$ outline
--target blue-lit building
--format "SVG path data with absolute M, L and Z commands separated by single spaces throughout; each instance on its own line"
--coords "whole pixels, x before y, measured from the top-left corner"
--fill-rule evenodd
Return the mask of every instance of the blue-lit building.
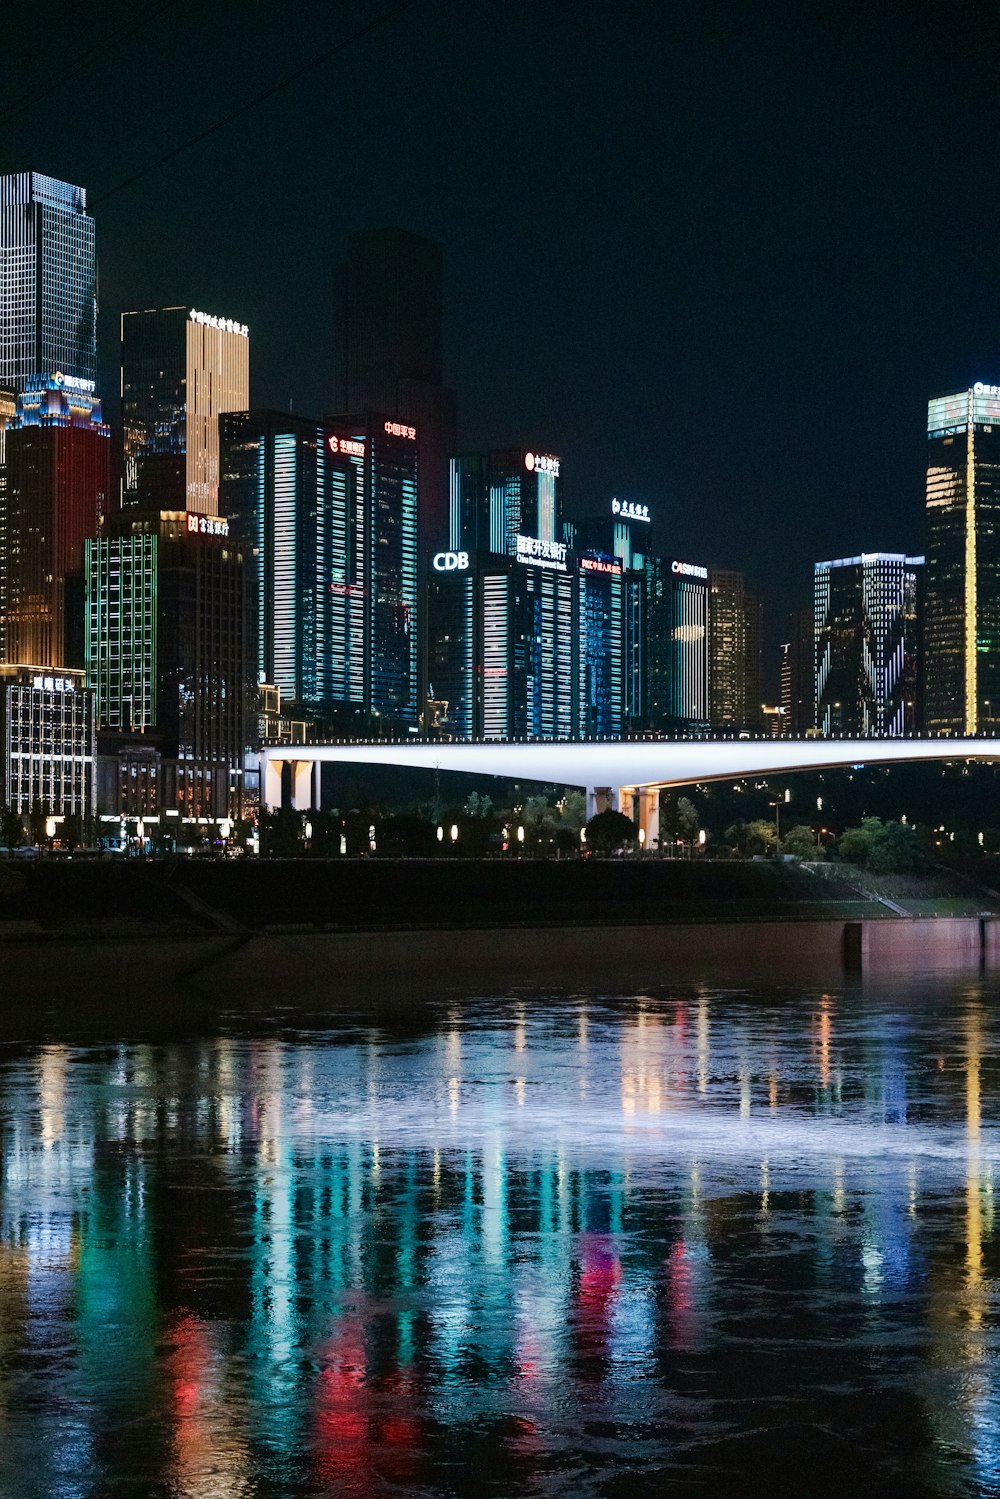
M 513 556 L 517 553 L 518 535 L 550 542 L 562 540 L 562 497 L 560 458 L 526 449 L 506 449 L 484 454 L 463 455 L 452 459 L 450 477 L 449 546 L 454 550 L 480 551 Z
M 32 171 L 0 176 L 0 385 L 21 393 L 35 377 L 60 374 L 67 386 L 94 393 L 97 374 L 96 361 L 97 276 L 94 220 L 86 212 L 86 190 Z
M 708 567 L 671 558 L 649 557 L 645 558 L 646 661 L 643 718 L 645 726 L 663 733 L 706 733 L 709 716 L 709 602 Z
M 418 695 L 417 502 L 417 446 L 413 427 L 375 416 L 322 422 L 270 411 L 231 413 L 221 419 L 221 500 L 247 557 L 251 651 L 249 675 L 280 688 L 283 699 L 293 701 L 345 731 L 371 732 L 378 718 L 386 727 L 416 724 Z

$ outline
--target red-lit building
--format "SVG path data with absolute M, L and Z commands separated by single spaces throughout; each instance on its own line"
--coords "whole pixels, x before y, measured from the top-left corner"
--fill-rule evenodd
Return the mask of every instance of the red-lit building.
M 110 432 L 90 382 L 57 375 L 33 377 L 18 398 L 16 415 L 6 437 L 6 478 L 4 502 L 0 515 L 0 570 L 5 578 L 6 612 L 2 634 L 3 660 L 49 669 L 68 665 L 67 640 L 66 577 L 82 570 L 84 541 L 96 534 L 100 516 L 106 511 L 110 492 Z

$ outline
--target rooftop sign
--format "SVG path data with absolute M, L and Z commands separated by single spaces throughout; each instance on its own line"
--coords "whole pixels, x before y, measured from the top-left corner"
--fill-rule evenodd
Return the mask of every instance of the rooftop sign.
M 629 501 L 624 501 L 614 498 L 611 503 L 612 514 L 628 520 L 647 522 L 651 520 L 648 505 L 640 504 Z
M 385 432 L 389 435 L 393 436 L 406 438 L 410 440 L 416 440 L 416 429 L 412 426 L 393 421 L 386 421 L 384 425 Z
M 187 518 L 186 529 L 188 534 L 200 534 L 226 537 L 229 533 L 229 523 L 228 519 L 187 512 Z
M 558 476 L 560 472 L 560 459 L 554 456 L 537 454 L 530 451 L 525 454 L 524 462 L 526 470 Z
M 194 310 L 189 310 L 189 320 L 202 325 L 243 336 L 248 336 L 248 326 L 228 319 L 218 317 Z
M 707 580 L 708 576 L 708 571 L 706 567 L 674 560 L 671 564 L 671 571 L 676 575 Z

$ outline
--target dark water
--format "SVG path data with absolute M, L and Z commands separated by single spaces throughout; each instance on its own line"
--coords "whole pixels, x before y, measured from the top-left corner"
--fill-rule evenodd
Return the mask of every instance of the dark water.
M 359 1021 L 326 1031 L 222 1026 L 216 1034 L 157 1043 L 6 1045 L 0 1055 L 0 1488 L 4 1496 L 294 1496 L 299 1495 L 1000 1494 L 1000 1381 L 994 1180 L 1000 1148 L 996 984 L 940 980 L 869 989 L 669 990 L 619 997 L 518 995 L 444 1000 L 406 1030 Z

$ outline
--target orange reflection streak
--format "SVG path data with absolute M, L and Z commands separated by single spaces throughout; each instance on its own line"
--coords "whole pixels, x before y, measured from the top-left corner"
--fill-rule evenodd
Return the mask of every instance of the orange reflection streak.
M 819 1071 L 821 1086 L 825 1087 L 829 1086 L 830 1072 L 831 1018 L 829 1008 L 829 995 L 824 994 L 821 998 L 820 1010 L 816 1023 L 816 1028 L 818 1035 Z
M 966 1096 L 967 1169 L 966 1184 L 966 1277 L 968 1297 L 968 1317 L 971 1328 L 979 1328 L 983 1320 L 985 1300 L 983 1284 L 983 1232 L 980 1166 L 981 1104 L 981 1034 L 980 1019 L 977 1014 L 967 1014 L 965 1028 L 966 1052 L 965 1086 Z

